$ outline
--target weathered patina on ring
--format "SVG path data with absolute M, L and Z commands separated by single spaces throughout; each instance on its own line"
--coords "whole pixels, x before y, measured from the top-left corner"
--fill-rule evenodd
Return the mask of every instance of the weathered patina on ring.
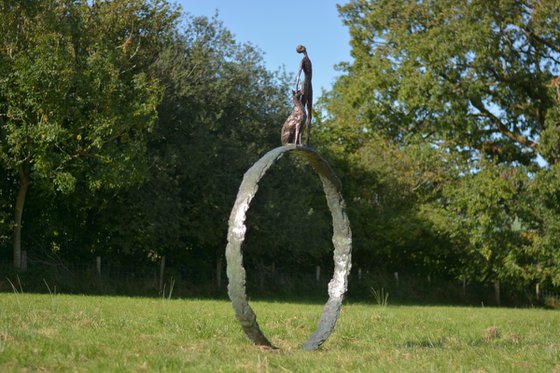
M 266 154 L 251 167 L 245 174 L 229 219 L 228 240 L 226 251 L 228 286 L 228 294 L 232 302 L 236 317 L 247 335 L 255 344 L 265 346 L 274 347 L 261 331 L 256 320 L 256 315 L 248 304 L 245 287 L 246 281 L 246 272 L 243 266 L 242 244 L 245 238 L 246 228 L 245 223 L 246 215 L 251 202 L 257 191 L 259 182 L 271 165 L 285 153 L 293 151 L 305 157 L 320 177 L 324 190 L 333 221 L 334 267 L 334 272 L 328 286 L 329 299 L 325 305 L 316 330 L 308 339 L 302 348 L 306 350 L 314 350 L 323 344 L 333 330 L 341 309 L 344 294 L 347 290 L 348 276 L 351 266 L 351 231 L 349 221 L 345 209 L 345 204 L 341 192 L 341 183 L 327 162 L 312 148 L 305 146 L 291 144 L 273 149 Z

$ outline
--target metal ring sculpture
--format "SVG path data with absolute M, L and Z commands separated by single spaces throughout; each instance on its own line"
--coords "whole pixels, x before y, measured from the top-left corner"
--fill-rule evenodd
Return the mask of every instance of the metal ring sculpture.
M 341 183 L 327 162 L 314 149 L 304 146 L 291 144 L 273 149 L 266 154 L 251 167 L 245 174 L 229 219 L 228 242 L 226 250 L 228 285 L 228 294 L 231 300 L 237 318 L 248 337 L 256 344 L 275 348 L 261 331 L 256 320 L 256 315 L 248 304 L 245 287 L 246 281 L 246 272 L 243 266 L 243 256 L 241 248 L 246 232 L 245 219 L 250 203 L 257 191 L 259 182 L 271 165 L 285 153 L 293 151 L 305 157 L 320 176 L 333 221 L 334 267 L 334 272 L 328 286 L 329 299 L 325 305 L 316 330 L 303 346 L 303 350 L 315 350 L 324 343 L 333 330 L 341 309 L 344 294 L 347 290 L 348 276 L 351 266 L 351 231 L 348 218 L 345 211 L 345 204 L 341 192 Z

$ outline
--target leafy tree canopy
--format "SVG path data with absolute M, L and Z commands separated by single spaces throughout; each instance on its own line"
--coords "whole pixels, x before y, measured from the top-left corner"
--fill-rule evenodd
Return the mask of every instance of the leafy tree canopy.
M 434 145 L 465 152 L 466 157 L 478 154 L 503 162 L 534 163 L 538 154 L 551 163 L 557 162 L 559 147 L 559 80 L 554 80 L 560 69 L 560 7 L 558 1 L 446 1 L 354 0 L 339 8 L 343 21 L 350 27 L 353 63 L 346 66 L 348 75 L 338 80 L 327 104 L 328 111 L 340 119 L 335 126 L 352 126 L 357 137 L 362 130 L 381 132 L 397 141 L 406 141 L 408 134 L 418 134 Z M 353 138 L 347 138 L 346 143 L 351 144 Z
M 104 188 L 115 189 L 142 179 L 144 163 L 142 157 L 145 151 L 144 133 L 151 128 L 157 118 L 157 106 L 161 99 L 161 88 L 156 78 L 149 69 L 159 49 L 175 26 L 177 15 L 165 1 L 73 1 L 43 0 L 33 2 L 5 1 L 0 4 L 0 86 L 0 162 L 10 177 L 17 180 L 18 191 L 15 204 L 14 265 L 19 266 L 23 212 L 29 186 L 32 182 L 43 183 L 62 193 L 71 193 L 81 184 L 86 192 L 94 192 Z

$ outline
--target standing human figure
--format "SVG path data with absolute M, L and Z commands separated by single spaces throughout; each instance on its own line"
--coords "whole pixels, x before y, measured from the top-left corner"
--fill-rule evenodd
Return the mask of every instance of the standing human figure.
M 313 96 L 312 83 L 312 64 L 308 56 L 306 49 L 303 45 L 298 45 L 296 48 L 297 53 L 303 53 L 304 56 L 301 61 L 300 64 L 296 80 L 296 91 L 300 90 L 299 89 L 299 84 L 301 72 L 303 71 L 304 77 L 301 90 L 302 94 L 302 103 L 306 108 L 307 114 L 306 123 L 307 131 L 307 135 L 306 144 L 309 145 L 310 139 L 310 132 L 312 117 Z

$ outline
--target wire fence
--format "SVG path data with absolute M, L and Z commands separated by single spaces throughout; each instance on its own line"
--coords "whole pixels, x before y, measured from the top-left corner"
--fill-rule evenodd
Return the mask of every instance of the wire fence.
M 0 292 L 25 292 L 109 295 L 187 297 L 227 297 L 227 280 L 224 261 L 200 268 L 176 264 L 163 257 L 159 261 L 141 265 L 127 265 L 105 262 L 98 256 L 89 262 L 69 263 L 58 261 L 29 261 L 26 271 L 15 271 L 11 263 L 0 262 Z M 387 302 L 395 304 L 450 304 L 524 306 L 543 306 L 560 309 L 560 290 L 552 287 L 548 288 L 537 286 L 525 289 L 511 288 L 506 285 L 471 283 L 449 279 L 415 275 L 407 272 L 368 271 L 357 268 L 350 275 L 348 298 L 354 301 L 377 302 L 379 294 L 383 294 Z M 259 297 L 293 298 L 322 301 L 326 296 L 332 269 L 318 266 L 310 266 L 304 270 L 300 268 L 283 268 L 272 265 L 266 266 L 247 267 L 247 294 Z

